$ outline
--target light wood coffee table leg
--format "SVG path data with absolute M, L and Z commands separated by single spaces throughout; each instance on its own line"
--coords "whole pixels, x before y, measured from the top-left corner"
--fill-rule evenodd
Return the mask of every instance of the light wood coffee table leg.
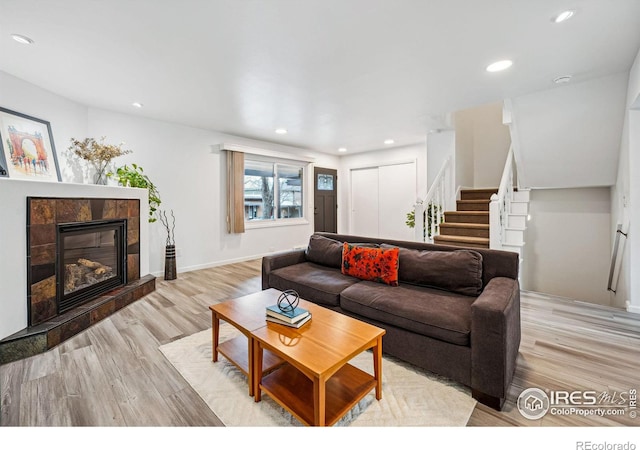
M 314 378 L 313 382 L 314 384 L 314 426 L 325 426 L 326 412 L 326 387 L 324 379 Z
M 217 351 L 219 343 L 219 319 L 218 315 L 214 312 L 212 312 L 212 358 L 213 362 L 218 362 L 218 351 Z
M 253 377 L 251 381 L 254 385 L 253 390 L 255 402 L 261 402 L 261 394 L 260 383 L 262 379 L 263 373 L 262 366 L 263 368 L 263 350 L 258 341 L 254 339 L 250 339 L 251 344 L 253 348 L 252 355 L 253 356 L 249 363 L 254 366 L 252 371 Z
M 372 351 L 373 355 L 374 375 L 376 382 L 375 393 L 376 391 L 376 399 L 379 400 L 382 398 L 382 337 L 379 337 L 376 341 L 376 345 L 374 346 Z
M 248 340 L 248 367 L 249 395 L 254 397 L 255 387 L 255 368 L 253 363 L 255 350 L 254 349 L 254 341 L 249 335 Z

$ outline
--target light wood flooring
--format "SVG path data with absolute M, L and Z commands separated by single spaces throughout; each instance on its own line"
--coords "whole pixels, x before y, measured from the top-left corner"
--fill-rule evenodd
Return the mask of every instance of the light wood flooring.
M 260 260 L 245 262 L 180 274 L 177 280 L 165 281 L 158 279 L 156 291 L 44 354 L 0 366 L 0 425 L 8 426 L 220 426 L 221 422 L 158 350 L 158 346 L 209 328 L 211 324 L 209 304 L 260 290 Z M 529 387 L 557 390 L 627 391 L 640 388 L 640 316 L 605 307 L 522 292 L 522 342 L 516 374 L 504 411 L 498 412 L 478 404 L 469 421 L 468 426 L 587 426 L 640 425 L 640 419 L 631 419 L 628 414 L 620 417 L 545 416 L 542 420 L 531 421 L 522 417 L 515 407 L 515 401 L 522 390 Z

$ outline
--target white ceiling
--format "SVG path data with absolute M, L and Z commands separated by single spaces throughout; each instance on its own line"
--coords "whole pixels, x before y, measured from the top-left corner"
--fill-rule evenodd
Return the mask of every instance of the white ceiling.
M 570 73 L 577 82 L 629 70 L 640 45 L 640 0 L 145 0 L 0 0 L 0 70 L 86 105 L 225 132 L 231 134 L 336 154 L 338 146 L 357 152 L 384 148 L 383 140 L 393 138 L 398 146 L 425 141 L 428 129 L 446 126 L 446 116 L 454 111 L 554 87 L 552 78 Z M 506 58 L 514 60 L 513 68 L 493 75 L 483 70 L 490 62 Z M 563 24 L 552 23 L 551 16 L 565 9 L 576 9 L 576 16 Z M 35 45 L 20 45 L 9 37 L 13 32 L 33 38 Z M 276 127 L 288 128 L 286 136 L 273 133 Z M 142 110 L 131 107 L 134 100 L 144 103 Z

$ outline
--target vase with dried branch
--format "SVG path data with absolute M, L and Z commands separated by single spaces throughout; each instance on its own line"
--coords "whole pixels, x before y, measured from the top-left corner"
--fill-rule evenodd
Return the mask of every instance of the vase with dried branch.
M 71 137 L 71 145 L 68 150 L 73 151 L 75 155 L 89 163 L 94 168 L 94 183 L 103 185 L 107 183 L 107 178 L 105 172 L 110 162 L 116 158 L 132 152 L 131 150 L 122 149 L 123 143 L 117 144 L 109 144 L 105 143 L 106 136 L 102 136 L 98 142 L 93 138 L 87 138 L 81 141 Z
M 173 280 L 177 278 L 176 256 L 175 241 L 175 216 L 173 210 L 170 211 L 171 221 L 167 215 L 166 211 L 160 210 L 158 215 L 161 222 L 165 228 L 167 236 L 166 238 L 165 255 L 165 267 L 164 280 Z

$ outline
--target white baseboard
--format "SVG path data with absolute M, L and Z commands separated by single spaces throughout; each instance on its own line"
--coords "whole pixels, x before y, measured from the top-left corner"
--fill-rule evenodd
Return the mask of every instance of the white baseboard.
M 254 255 L 237 258 L 206 263 L 204 264 L 195 265 L 183 267 L 177 266 L 177 273 L 182 273 L 214 267 L 235 263 L 247 261 L 260 258 L 267 255 L 273 254 L 275 252 L 268 252 Z M 150 274 L 159 277 L 164 277 L 164 271 L 160 271 L 158 272 L 153 272 Z
M 631 304 L 629 301 L 626 301 L 626 308 L 627 312 L 638 314 L 640 314 L 640 306 L 632 305 Z

